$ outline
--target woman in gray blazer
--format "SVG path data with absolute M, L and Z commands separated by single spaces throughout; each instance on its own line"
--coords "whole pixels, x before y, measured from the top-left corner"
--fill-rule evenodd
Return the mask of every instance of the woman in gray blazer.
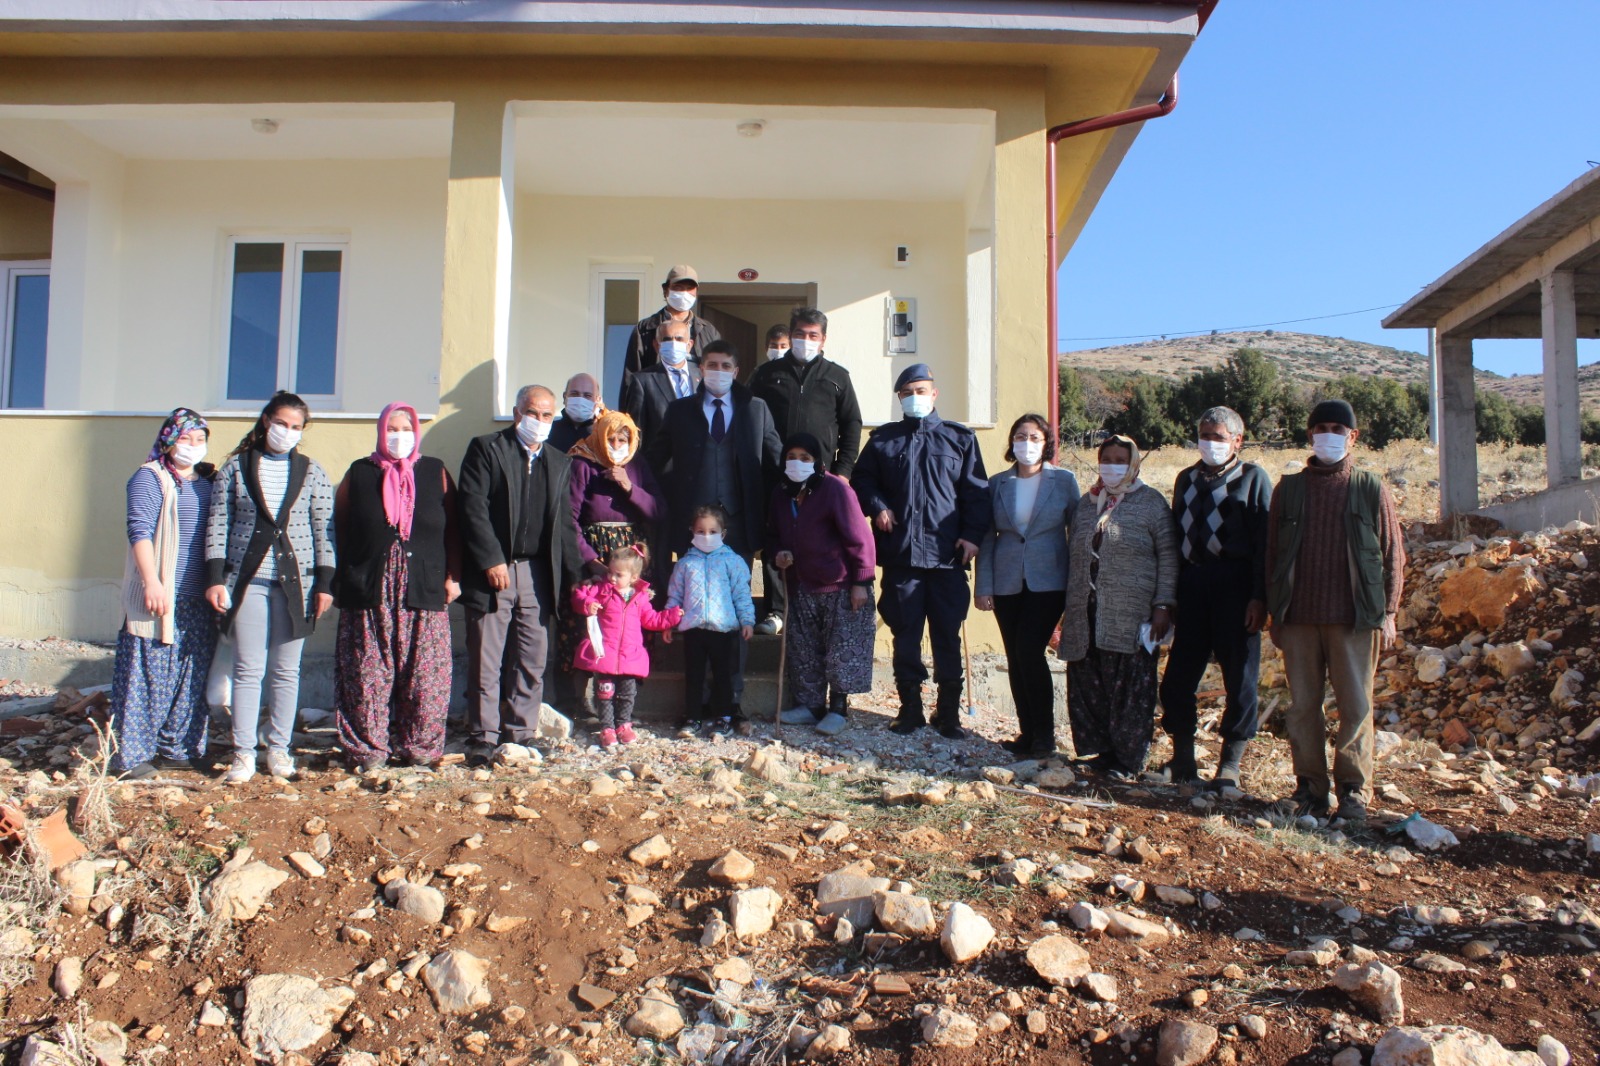
M 1008 659 L 1010 683 L 1020 729 L 1019 737 L 1002 745 L 1019 756 L 1047 757 L 1056 751 L 1052 680 L 1044 654 L 1065 607 L 1068 568 L 1067 526 L 1081 493 L 1073 473 L 1053 466 L 1057 444 L 1043 416 L 1027 413 L 1013 423 L 1005 458 L 1015 464 L 989 480 L 994 523 L 978 554 L 974 605 L 981 610 L 994 611 Z
M 1176 526 L 1165 497 L 1139 480 L 1140 452 L 1134 440 L 1120 435 L 1105 439 L 1098 450 L 1098 478 L 1072 518 L 1069 536 L 1072 565 L 1068 580 L 1067 604 L 1058 656 L 1068 662 L 1068 704 L 1075 752 L 1091 769 L 1118 780 L 1130 780 L 1143 770 L 1152 740 L 1157 689 L 1157 658 L 1141 641 L 1141 627 L 1148 621 L 1152 640 L 1160 641 L 1170 629 L 1178 566 Z

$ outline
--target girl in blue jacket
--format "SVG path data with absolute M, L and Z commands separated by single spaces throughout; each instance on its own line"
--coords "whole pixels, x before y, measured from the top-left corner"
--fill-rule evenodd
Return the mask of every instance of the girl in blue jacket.
M 742 672 L 743 644 L 749 640 L 755 620 L 749 563 L 723 543 L 728 514 L 718 505 L 697 507 L 691 524 L 692 546 L 678 561 L 669 580 L 667 609 L 681 608 L 683 616 L 677 627 L 683 634 L 685 659 L 686 717 L 677 734 L 690 739 L 698 732 L 721 736 L 733 731 L 747 736 L 751 728 L 734 699 L 735 681 Z M 709 703 L 703 702 L 707 670 L 711 678 Z M 670 643 L 673 634 L 669 630 L 663 637 Z

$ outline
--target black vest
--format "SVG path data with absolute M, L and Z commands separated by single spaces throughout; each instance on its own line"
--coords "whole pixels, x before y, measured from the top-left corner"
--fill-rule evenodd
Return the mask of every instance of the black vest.
M 337 545 L 337 568 L 334 586 L 335 603 L 342 609 L 370 609 L 380 605 L 384 567 L 391 547 L 399 537 L 398 531 L 389 524 L 383 504 L 383 469 L 368 457 L 355 461 L 347 472 L 341 508 L 336 515 Z M 444 500 L 444 465 L 439 459 L 425 456 L 418 459 L 414 468 L 416 495 L 411 539 L 403 545 L 407 558 L 408 573 L 406 605 L 413 610 L 445 611 L 447 564 L 446 539 L 447 516 Z

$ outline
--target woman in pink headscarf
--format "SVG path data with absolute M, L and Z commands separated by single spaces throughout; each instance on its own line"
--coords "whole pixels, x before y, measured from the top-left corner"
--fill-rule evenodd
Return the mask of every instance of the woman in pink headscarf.
M 342 747 L 351 768 L 368 773 L 395 759 L 416 766 L 435 766 L 442 756 L 451 679 L 451 636 L 447 607 L 459 594 L 460 554 L 453 483 L 441 459 L 421 455 L 419 419 L 413 407 L 395 402 L 384 409 L 377 423 L 377 447 L 371 455 L 352 463 L 337 492 L 335 507 L 337 571 L 333 593 L 341 612 L 337 640 L 338 723 Z

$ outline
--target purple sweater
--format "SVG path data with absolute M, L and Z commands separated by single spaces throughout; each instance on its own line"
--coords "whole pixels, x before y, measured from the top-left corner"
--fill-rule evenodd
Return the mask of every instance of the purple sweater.
M 660 508 L 659 488 L 652 474 L 643 460 L 637 458 L 626 466 L 626 472 L 633 485 L 632 493 L 627 493 L 598 466 L 588 459 L 574 457 L 571 470 L 570 497 L 574 517 L 580 532 L 587 526 L 599 523 L 626 523 L 650 525 L 656 522 Z M 579 537 L 579 551 L 584 562 L 598 559 L 597 554 L 584 537 Z
M 844 479 L 829 472 L 799 505 L 782 487 L 775 490 L 771 500 L 768 530 L 768 552 L 790 551 L 796 560 L 791 570 L 802 589 L 817 594 L 836 592 L 853 584 L 863 584 L 873 580 L 876 563 L 874 540 L 855 493 Z

